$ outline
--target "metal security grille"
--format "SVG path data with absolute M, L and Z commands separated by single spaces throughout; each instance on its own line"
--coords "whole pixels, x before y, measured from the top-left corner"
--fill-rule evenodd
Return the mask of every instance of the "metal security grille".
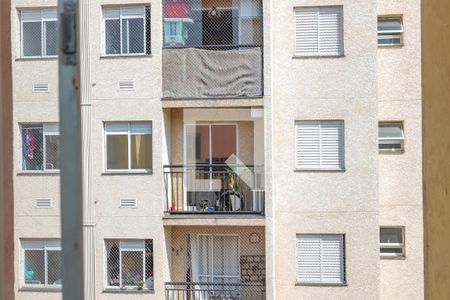
M 25 241 L 22 241 L 23 253 L 23 260 L 24 264 L 23 268 L 24 272 L 24 284 L 28 286 L 30 285 L 39 286 L 58 286 L 62 284 L 62 276 L 61 269 L 62 263 L 60 242 L 55 240 L 41 241 L 34 241 L 29 240 Z
M 103 8 L 104 32 L 104 55 L 145 55 L 151 53 L 150 8 L 149 6 L 131 6 L 133 7 L 110 8 Z
M 129 289 L 135 289 L 140 290 L 149 289 L 153 289 L 153 244 L 152 240 L 108 240 L 105 242 L 106 246 L 106 284 L 108 288 Z
M 163 55 L 163 97 L 168 98 L 197 98 L 220 97 L 252 97 L 262 95 L 262 6 L 259 0 L 235 0 L 231 1 L 221 0 L 204 1 L 200 0 L 163 0 L 163 11 L 164 46 Z
M 21 126 L 22 146 L 22 170 L 27 171 L 44 171 L 59 170 L 60 163 L 59 154 L 59 129 L 57 124 L 27 124 Z
M 191 227 L 187 228 L 173 228 L 172 233 L 172 259 L 171 282 L 166 282 L 166 300 L 190 299 L 201 300 L 259 300 L 265 299 L 265 252 L 264 231 L 263 227 L 255 227 L 245 228 L 235 227 L 231 228 L 225 227 Z

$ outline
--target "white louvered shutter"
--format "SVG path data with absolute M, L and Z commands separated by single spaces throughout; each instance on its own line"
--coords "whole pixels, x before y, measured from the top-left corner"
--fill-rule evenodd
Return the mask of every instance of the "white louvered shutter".
M 321 281 L 325 283 L 334 283 L 338 284 L 344 282 L 344 267 L 343 262 L 344 262 L 343 235 L 323 235 L 321 241 Z
M 297 8 L 294 10 L 295 20 L 295 55 L 302 56 L 338 56 L 343 54 L 343 30 L 342 7 L 319 7 Z
M 319 51 L 320 55 L 341 55 L 343 52 L 343 39 L 342 37 L 343 33 L 342 18 L 342 7 L 325 7 L 319 9 Z
M 317 55 L 319 50 L 318 45 L 318 8 L 296 8 L 294 12 L 295 18 L 295 55 L 302 55 L 306 56 Z
M 297 238 L 296 252 L 297 266 L 297 282 L 306 283 L 312 283 L 321 281 L 321 275 L 320 254 L 321 250 L 320 239 L 320 235 L 298 235 Z
M 296 169 L 307 169 L 340 170 L 344 168 L 344 127 L 342 121 L 296 121 Z
M 320 167 L 324 169 L 343 169 L 343 130 L 343 126 L 342 122 L 334 122 L 322 121 L 320 128 Z
M 320 121 L 307 121 L 303 122 L 296 122 L 296 168 L 318 168 L 320 165 Z
M 341 284 L 345 282 L 344 269 L 344 242 L 343 235 L 297 235 L 297 281 L 300 283 L 318 283 Z

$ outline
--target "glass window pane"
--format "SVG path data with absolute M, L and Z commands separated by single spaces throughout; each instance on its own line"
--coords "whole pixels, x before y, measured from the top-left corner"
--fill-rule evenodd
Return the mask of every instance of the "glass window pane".
M 153 241 L 151 240 L 146 240 L 145 243 L 145 284 L 146 288 L 153 288 L 154 284 L 153 265 Z
M 137 18 L 139 19 L 129 19 L 128 22 L 128 27 L 129 49 L 129 53 L 137 54 L 139 53 L 143 54 L 144 52 L 144 19 L 143 19 Z
M 25 57 L 32 56 L 42 56 L 42 33 L 41 22 L 23 22 L 23 33 L 22 31 L 23 38 L 23 54 Z
M 120 262 L 119 258 L 120 254 L 119 250 L 118 243 L 114 242 L 108 242 L 107 245 L 107 285 L 110 286 L 120 286 L 119 274 L 120 272 Z
M 131 135 L 131 169 L 152 169 L 152 135 Z
M 402 228 L 380 228 L 380 243 L 403 243 L 403 241 Z
M 399 139 L 403 139 L 403 129 L 401 124 L 386 124 L 380 123 L 379 126 L 379 138 Z
M 210 164 L 210 153 L 209 130 L 209 125 L 188 125 L 186 128 L 186 159 L 188 164 L 203 163 Z
M 236 125 L 212 125 L 211 129 L 212 147 L 212 163 L 217 163 L 221 164 L 226 162 L 231 155 L 236 155 L 237 151 L 237 141 Z
M 105 50 L 106 54 L 120 54 L 120 20 L 118 19 L 116 20 L 105 20 Z
M 128 169 L 128 135 L 107 135 L 107 169 Z
M 58 170 L 60 166 L 59 153 L 59 136 L 57 135 L 46 135 L 45 138 L 45 147 L 46 151 L 45 152 L 46 164 L 45 169 Z
M 129 23 L 127 19 L 123 19 L 122 22 L 122 53 L 124 54 L 128 54 L 129 52 L 128 40 L 129 32 Z
M 138 286 L 143 280 L 143 251 L 122 251 L 122 281 L 123 285 L 128 286 Z
M 62 262 L 61 251 L 55 251 L 51 250 L 53 251 L 47 251 L 48 276 L 48 284 L 51 285 L 61 285 L 62 283 L 62 272 L 61 268 L 62 266 Z
M 23 125 L 22 128 L 22 151 L 23 157 L 22 166 L 23 170 L 43 170 L 43 125 Z
M 385 20 L 379 20 L 378 23 L 378 30 L 381 31 L 398 31 L 402 30 L 401 20 L 399 19 L 387 19 Z
M 45 30 L 46 46 L 45 44 L 46 50 L 46 55 L 49 56 L 53 56 L 57 55 L 58 43 L 57 44 L 58 37 L 57 22 L 55 21 L 46 21 L 48 22 L 44 22 Z
M 403 255 L 403 251 L 402 248 L 380 248 L 380 252 L 381 254 L 390 255 Z
M 24 260 L 24 264 L 25 284 L 45 284 L 45 255 L 44 250 L 25 250 Z

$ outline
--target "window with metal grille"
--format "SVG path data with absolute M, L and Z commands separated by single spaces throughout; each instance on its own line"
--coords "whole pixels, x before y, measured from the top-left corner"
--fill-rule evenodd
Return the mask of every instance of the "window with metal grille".
M 151 172 L 152 168 L 152 122 L 134 122 L 126 123 L 122 122 L 120 123 L 105 123 L 105 168 L 107 172 Z
M 404 227 L 380 227 L 380 256 L 383 258 L 397 258 L 405 256 L 404 231 Z
M 404 131 L 402 122 L 379 122 L 379 152 L 404 152 Z
M 59 170 L 60 166 L 59 149 L 59 125 L 55 123 L 48 123 L 44 124 L 21 124 L 22 150 L 22 171 L 50 171 Z
M 62 265 L 61 250 L 61 245 L 59 240 L 22 240 L 23 266 L 22 265 L 24 286 L 45 287 L 60 287 L 62 283 L 62 274 L 61 269 Z
M 106 254 L 106 285 L 108 289 L 114 289 L 118 288 L 125 289 L 136 289 L 140 290 L 149 289 L 153 289 L 154 284 L 153 263 L 153 241 L 149 239 L 147 240 L 105 240 Z
M 57 12 L 55 8 L 49 8 L 47 9 L 28 9 L 20 10 L 19 15 L 20 15 L 21 35 L 21 56 L 30 58 L 37 57 L 56 57 L 58 52 L 58 35 L 57 16 Z
M 296 152 L 295 156 L 296 162 L 296 168 L 300 170 L 344 170 L 344 121 L 298 121 L 295 123 L 296 147 Z
M 324 234 L 316 235 L 308 234 L 304 235 L 300 234 L 297 237 L 296 253 L 297 259 L 297 283 L 302 284 L 345 284 L 345 272 L 344 235 L 339 234 L 333 235 L 329 234 L 323 235 Z
M 150 6 L 133 6 L 131 7 L 125 7 L 103 8 L 104 43 L 104 55 L 145 55 L 151 53 L 150 16 Z
M 378 46 L 401 46 L 403 43 L 403 28 L 402 17 L 378 17 Z
M 343 42 L 343 10 L 341 5 L 334 7 L 302 7 L 294 8 L 295 30 L 295 56 L 338 56 L 343 55 L 344 51 Z

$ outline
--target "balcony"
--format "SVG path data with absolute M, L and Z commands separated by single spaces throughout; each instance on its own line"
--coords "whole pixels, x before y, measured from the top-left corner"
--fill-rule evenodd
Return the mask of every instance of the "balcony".
M 163 20 L 164 40 L 164 47 L 162 52 L 163 66 L 162 94 L 164 99 L 196 99 L 219 98 L 251 98 L 263 96 L 263 59 L 262 36 L 262 4 L 256 0 L 211 0 L 207 1 L 197 0 L 167 0 L 163 2 L 164 16 Z
M 258 227 L 248 226 L 239 227 L 233 226 L 203 226 L 181 227 L 176 226 L 171 229 L 169 237 L 171 241 L 168 255 L 171 259 L 169 278 L 165 285 L 166 300 L 262 300 L 266 298 L 266 266 L 265 243 L 265 230 L 263 226 Z
M 164 175 L 166 198 L 166 214 L 253 214 L 264 215 L 264 199 L 265 197 L 263 185 L 264 175 L 264 166 L 244 165 L 212 164 L 199 164 L 197 165 L 170 165 L 164 166 Z

